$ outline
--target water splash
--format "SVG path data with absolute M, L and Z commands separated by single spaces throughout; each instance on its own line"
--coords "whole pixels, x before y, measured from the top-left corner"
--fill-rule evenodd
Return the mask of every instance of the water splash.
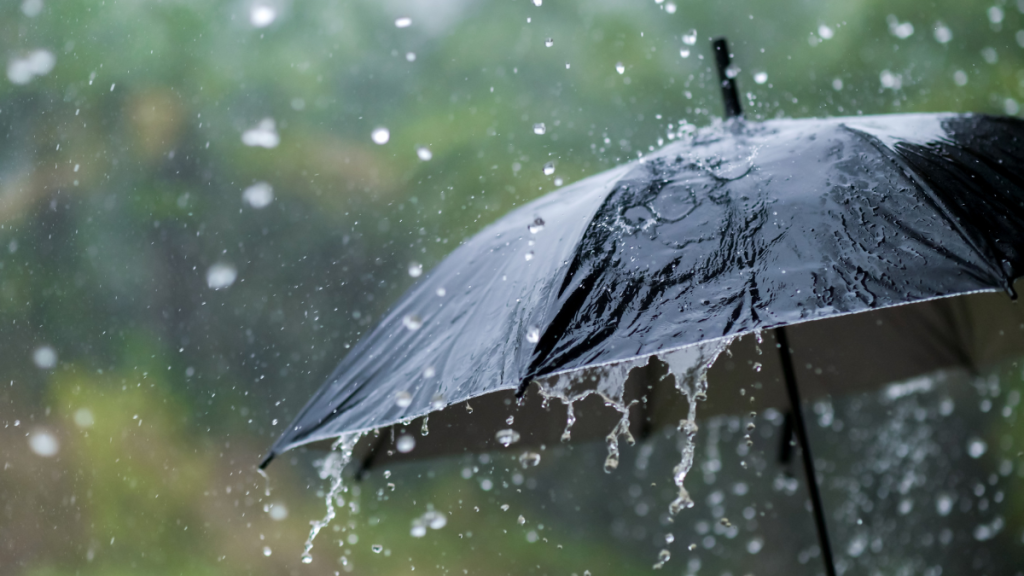
M 694 442 L 698 429 L 696 422 L 697 414 L 697 402 L 706 399 L 707 387 L 707 371 L 718 357 L 731 343 L 733 339 L 726 338 L 683 348 L 659 356 L 668 366 L 668 373 L 665 377 L 671 376 L 675 382 L 676 389 L 688 399 L 688 414 L 686 419 L 680 421 L 679 429 L 684 435 L 685 441 L 682 449 L 680 462 L 673 470 L 673 481 L 679 490 L 677 498 L 669 505 L 670 516 L 676 516 L 682 509 L 691 507 L 695 504 L 684 486 L 686 477 L 692 467 L 694 458 Z
M 305 543 L 301 558 L 302 562 L 308 564 L 312 562 L 311 550 L 313 546 L 313 541 L 323 527 L 329 525 L 336 515 L 335 508 L 336 500 L 338 506 L 344 506 L 344 501 L 340 494 L 344 491 L 342 473 L 346 465 L 350 462 L 355 445 L 362 436 L 363 432 L 355 432 L 341 435 L 332 446 L 332 451 L 324 460 L 321 466 L 320 473 L 321 478 L 330 480 L 330 488 L 325 497 L 327 512 L 325 516 L 320 520 L 311 521 L 311 530 Z

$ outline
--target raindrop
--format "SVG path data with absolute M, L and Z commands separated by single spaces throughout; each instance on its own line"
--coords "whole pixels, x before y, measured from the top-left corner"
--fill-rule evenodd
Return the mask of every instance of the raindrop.
M 998 6 L 992 6 L 987 10 L 987 14 L 989 21 L 993 24 L 1000 24 L 1003 20 L 1005 15 L 1003 9 Z
M 662 549 L 658 554 L 658 561 L 653 565 L 653 569 L 660 569 L 670 560 L 671 556 L 670 551 L 666 549 Z
M 528 251 L 524 256 L 525 260 L 527 261 L 531 261 L 534 257 L 534 252 L 532 251 Z
M 522 453 L 519 457 L 519 461 L 522 467 L 525 468 L 531 467 L 539 465 L 541 458 L 541 454 L 534 452 L 528 452 L 530 451 Z
M 26 84 L 36 77 L 46 75 L 54 68 L 56 61 L 54 54 L 48 50 L 38 49 L 29 52 L 23 56 L 12 58 L 8 61 L 7 74 L 10 81 L 15 84 L 20 85 Z
M 426 147 L 418 147 L 416 150 L 416 154 L 421 161 L 428 161 L 432 159 L 432 152 Z
M 690 50 L 685 48 L 680 50 L 680 56 L 683 58 L 688 58 L 690 55 Z
M 55 435 L 44 429 L 38 429 L 29 434 L 29 445 L 31 450 L 39 456 L 48 458 L 56 455 L 59 450 L 59 443 Z
M 206 277 L 208 286 L 212 289 L 219 290 L 230 287 L 235 281 L 237 277 L 237 270 L 233 265 L 225 263 L 214 263 L 207 271 Z
M 727 78 L 731 79 L 736 78 L 739 74 L 741 70 L 738 66 L 730 65 L 725 70 Z
M 952 510 L 953 504 L 953 498 L 948 494 L 939 494 L 936 500 L 936 510 L 939 515 L 944 517 L 949 515 Z
M 395 26 L 398 28 L 406 28 L 412 25 L 412 20 L 408 17 L 401 17 L 395 20 Z
M 675 539 L 673 534 L 668 532 L 665 536 L 665 540 L 666 544 L 670 544 L 674 542 Z
M 427 531 L 427 527 L 418 521 L 415 521 L 410 530 L 410 536 L 417 538 L 421 538 L 425 536 Z
M 953 74 L 954 83 L 958 86 L 965 86 L 968 82 L 968 77 L 966 73 L 962 70 L 958 70 Z
M 416 442 L 415 438 L 412 435 L 404 434 L 399 436 L 396 442 L 396 449 L 401 453 L 409 453 L 415 448 Z
M 543 170 L 544 175 L 552 175 L 555 171 L 555 166 L 553 162 L 549 162 L 544 165 Z
M 941 44 L 946 44 L 951 41 L 953 37 L 951 29 L 942 22 L 940 21 L 935 24 L 933 33 L 935 40 Z
M 261 120 L 256 126 L 245 131 L 241 137 L 242 143 L 247 146 L 254 147 L 260 147 L 272 149 L 278 146 L 280 142 L 280 138 L 276 130 L 276 124 L 274 119 L 268 117 Z
M 970 457 L 975 459 L 979 458 L 987 452 L 987 443 L 980 438 L 974 437 L 969 440 L 967 448 L 968 454 Z
M 407 52 L 405 56 L 407 61 L 410 62 L 414 62 L 416 59 L 416 54 L 413 52 Z
M 384 127 L 378 127 L 373 130 L 371 134 L 371 138 L 373 142 L 379 145 L 384 145 L 389 141 L 390 137 L 390 133 L 388 129 Z
M 423 269 L 422 265 L 419 263 L 414 261 L 409 263 L 408 268 L 408 272 L 409 276 L 413 278 L 417 278 L 422 275 Z
M 526 521 L 525 517 L 522 515 L 520 515 L 517 519 L 517 523 L 520 525 L 525 525 Z
M 677 9 L 677 5 L 671 2 L 667 2 L 665 6 L 665 12 L 669 14 L 673 14 L 676 13 Z
M 887 22 L 890 33 L 900 39 L 905 39 L 914 34 L 914 26 L 909 22 L 899 22 L 898 18 L 894 15 L 890 14 L 887 18 Z
M 756 537 L 749 541 L 746 548 L 748 553 L 753 555 L 756 554 L 762 550 L 764 542 L 761 538 Z
M 697 40 L 697 32 L 695 29 L 691 29 L 688 33 L 683 34 L 682 40 L 685 45 L 692 46 L 696 44 Z
M 533 0 L 533 4 L 538 7 L 542 5 L 543 0 Z
M 282 503 L 272 503 L 266 510 L 270 518 L 275 521 L 282 521 L 288 518 L 289 513 L 287 507 Z
M 840 91 L 843 89 L 844 85 L 843 80 L 839 78 L 835 78 L 832 82 L 832 86 L 835 91 Z
M 535 123 L 533 126 L 533 132 L 538 135 L 542 135 L 546 133 L 546 125 L 542 122 L 540 123 Z
M 998 54 L 994 48 L 990 47 L 985 47 L 981 52 L 983 59 L 989 64 L 996 64 L 998 61 Z
M 73 420 L 76 426 L 80 428 L 89 428 L 93 426 L 95 422 L 93 414 L 88 408 L 80 408 L 73 414 Z
M 44 345 L 35 349 L 32 356 L 32 360 L 37 367 L 41 369 L 52 369 L 56 366 L 58 358 L 57 354 L 54 348 L 48 345 Z
M 24 15 L 30 18 L 37 16 L 41 13 L 44 7 L 43 0 L 24 0 L 21 6 L 21 10 Z
M 405 391 L 401 391 L 395 394 L 395 403 L 398 407 L 402 408 L 406 408 L 411 405 L 412 401 L 412 397 L 410 393 Z
M 532 223 L 532 224 L 528 226 L 528 229 L 531 234 L 536 234 L 542 231 L 545 227 L 545 223 L 543 219 L 537 216 Z
M 754 362 L 753 367 L 754 371 L 759 373 L 762 369 L 762 364 L 759 362 Z
M 439 287 L 435 292 L 438 297 L 444 297 L 446 294 L 446 289 L 443 287 Z
M 553 182 L 555 186 L 561 186 L 563 183 L 563 179 L 559 177 L 556 177 Z
M 250 23 L 256 28 L 263 28 L 268 26 L 274 22 L 277 16 L 277 12 L 273 7 L 263 4 L 258 3 L 253 5 L 250 10 Z
M 496 439 L 502 446 L 507 447 L 520 440 L 520 434 L 516 431 L 512 429 L 504 429 L 497 432 L 495 436 Z
M 527 330 L 526 335 L 526 339 L 528 343 L 535 344 L 539 342 L 540 336 L 539 328 L 535 326 L 530 326 Z
M 242 197 L 244 201 L 252 207 L 258 209 L 266 207 L 274 200 L 273 187 L 268 183 L 261 181 L 255 183 L 244 190 Z
M 268 557 L 272 555 L 272 551 L 270 547 L 266 545 L 263 549 L 263 556 Z
M 755 83 L 760 84 L 765 84 L 768 78 L 768 74 L 763 71 L 759 71 L 761 72 L 756 72 L 753 76 Z
M 408 314 L 404 316 L 402 321 L 404 326 L 411 331 L 416 331 L 422 326 L 423 322 L 419 316 L 415 314 Z
M 509 504 L 503 504 L 499 507 L 502 511 L 506 511 L 510 508 Z
M 436 372 L 435 368 L 431 366 L 426 367 L 422 375 L 426 378 L 431 378 L 435 376 Z
M 549 48 L 553 46 L 553 39 L 549 37 L 545 41 L 545 47 L 547 47 Z
M 834 37 L 834 30 L 827 25 L 821 24 L 818 29 L 818 35 L 824 40 L 828 40 Z
M 625 68 L 624 64 L 620 62 L 619 62 L 615 65 L 615 69 L 620 75 L 624 74 Z
M 371 545 L 371 550 L 375 553 L 380 554 L 383 550 L 383 546 L 378 544 L 375 544 Z
M 506 419 L 506 424 L 508 425 L 512 425 L 514 422 L 514 417 L 515 416 L 511 415 Z

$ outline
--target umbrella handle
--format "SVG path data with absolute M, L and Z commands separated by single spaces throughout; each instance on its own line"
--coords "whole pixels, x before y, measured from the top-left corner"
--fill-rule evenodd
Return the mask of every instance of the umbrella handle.
M 718 73 L 720 80 L 725 111 L 725 118 L 728 119 L 736 117 L 742 117 L 742 111 L 738 97 L 737 89 L 735 79 L 729 76 L 728 70 L 730 62 L 730 56 L 727 42 L 724 36 L 713 40 L 712 44 L 715 55 Z
M 787 390 L 793 416 L 794 431 L 801 447 L 802 461 L 807 481 L 809 494 L 811 499 L 819 543 L 828 576 L 836 576 L 835 564 L 828 535 L 825 514 L 817 479 L 805 421 L 787 336 L 784 328 L 780 327 L 775 330 L 775 335 L 780 352 L 780 356 Z

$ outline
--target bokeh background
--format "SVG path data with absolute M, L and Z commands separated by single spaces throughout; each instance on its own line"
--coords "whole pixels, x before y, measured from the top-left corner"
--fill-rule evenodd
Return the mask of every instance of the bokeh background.
M 500 489 L 523 508 L 532 502 L 515 487 L 528 482 L 515 461 L 469 455 L 432 466 L 414 465 L 353 485 L 362 510 L 344 512 L 320 538 L 310 566 L 298 561 L 310 520 L 323 515 L 323 484 L 312 462 L 323 454 L 299 451 L 273 463 L 270 495 L 254 468 L 263 452 L 346 352 L 408 287 L 464 239 L 512 208 L 560 186 L 651 152 L 682 128 L 713 124 L 722 113 L 709 39 L 724 34 L 731 42 L 746 116 L 753 119 L 944 111 L 1018 115 L 1024 98 L 1024 2 L 735 0 L 714 2 L 643 0 L 391 0 L 385 1 L 13 0 L 0 5 L 0 136 L 0 574 L 251 574 L 418 573 L 609 573 L 649 567 L 657 550 L 653 532 L 614 527 L 616 514 L 637 516 L 646 483 L 617 486 L 629 504 L 588 517 L 586 505 L 551 509 L 568 525 L 593 525 L 592 535 L 564 530 L 564 549 L 537 526 L 493 510 Z M 1020 465 L 1008 431 L 970 420 L 992 448 L 988 465 L 1013 480 Z M 1010 562 L 1020 558 L 1020 500 L 997 528 Z M 602 446 L 545 458 L 537 474 L 559 457 L 599 474 Z M 984 397 L 1013 408 L 1021 371 L 1004 366 L 1003 388 Z M 447 525 L 416 539 L 409 524 L 435 508 L 447 515 Z M 804 566 L 814 558 L 813 532 L 793 529 Z M 799 498 L 800 489 L 776 478 L 765 493 Z M 700 572 L 676 544 L 673 572 Z M 544 488 L 544 499 L 557 501 L 557 475 L 550 471 Z M 493 489 L 481 490 L 474 466 L 493 476 Z M 731 570 L 705 557 L 703 572 L 718 574 Z M 755 556 L 763 545 L 747 537 L 740 551 Z M 664 495 L 653 494 L 648 508 L 667 505 Z M 588 503 L 611 501 L 597 488 Z M 487 504 L 491 513 L 457 513 Z

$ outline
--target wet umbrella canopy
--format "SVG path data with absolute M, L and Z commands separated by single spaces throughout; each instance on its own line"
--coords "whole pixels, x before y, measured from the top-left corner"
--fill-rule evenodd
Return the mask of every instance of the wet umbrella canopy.
M 338 436 L 345 466 L 362 432 L 410 421 L 453 404 L 505 390 L 522 397 L 536 380 L 545 399 L 558 398 L 568 405 L 567 440 L 574 420 L 572 404 L 596 392 L 623 416 L 608 436 L 607 471 L 618 467 L 618 435 L 629 435 L 632 404 L 651 404 L 646 391 L 630 402 L 626 389 L 627 375 L 654 355 L 663 360 L 690 407 L 678 425 L 691 443 L 696 431 L 696 402 L 705 397 L 705 371 L 736 337 L 774 327 L 790 404 L 793 410 L 827 574 L 837 573 L 797 386 L 791 344 L 783 327 L 831 319 L 824 330 L 797 331 L 812 349 L 821 337 L 832 341 L 821 348 L 832 363 L 874 361 L 882 370 L 841 371 L 827 392 L 841 393 L 955 365 L 975 367 L 983 361 L 1010 358 L 1024 350 L 1024 314 L 989 302 L 947 306 L 936 299 L 1001 290 L 1016 300 L 1013 283 L 1024 269 L 1024 193 L 1018 173 L 1024 162 L 1024 124 L 1017 119 L 970 115 L 936 114 L 743 122 L 724 41 L 715 41 L 728 121 L 690 134 L 679 132 L 679 141 L 633 163 L 587 179 L 517 209 L 460 246 L 393 308 L 378 327 L 355 347 L 264 458 L 262 468 L 280 451 Z M 898 340 L 924 342 L 909 362 L 905 347 L 880 347 L 885 337 L 862 346 L 864 322 L 841 317 L 913 304 L 883 317 L 897 325 L 881 331 Z M 964 321 L 994 308 L 1011 335 L 985 346 L 959 337 Z M 694 461 L 692 443 L 673 473 L 680 494 L 669 507 L 672 516 L 694 504 L 682 484 Z M 330 502 L 341 483 L 336 470 L 326 520 L 315 524 L 311 538 L 334 517 Z M 519 431 L 499 430 L 495 441 L 506 446 L 519 440 Z M 641 426 L 657 425 L 652 413 L 643 414 Z M 524 424 L 536 436 L 536 415 Z M 671 556 L 666 548 L 657 569 Z M 413 449 L 396 442 L 398 453 Z

